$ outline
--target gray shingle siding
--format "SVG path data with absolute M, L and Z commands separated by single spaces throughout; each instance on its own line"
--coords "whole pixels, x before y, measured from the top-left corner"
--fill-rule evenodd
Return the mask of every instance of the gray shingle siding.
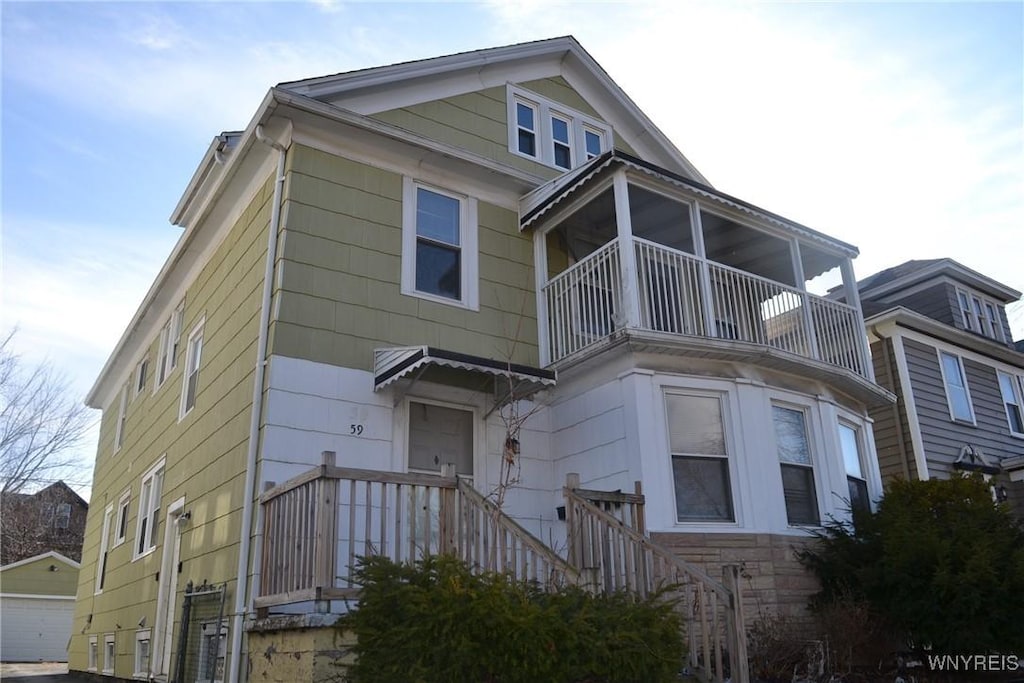
M 956 300 L 955 288 L 947 283 L 940 283 L 926 289 L 904 296 L 886 297 L 886 303 L 902 306 L 928 317 L 959 328 L 963 328 L 963 323 Z
M 1024 441 L 1011 437 L 994 367 L 963 358 L 976 426 L 951 420 L 937 352 L 935 347 L 906 339 L 904 345 L 930 474 L 942 476 L 953 471 L 952 466 L 963 446 L 969 444 L 980 448 L 991 458 L 1006 457 L 1024 452 Z

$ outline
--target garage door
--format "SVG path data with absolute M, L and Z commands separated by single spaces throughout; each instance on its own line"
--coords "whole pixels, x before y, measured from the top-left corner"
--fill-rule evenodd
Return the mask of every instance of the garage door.
M 67 661 L 67 649 L 73 619 L 74 599 L 29 598 L 4 596 L 0 600 L 0 660 L 16 662 L 41 661 Z

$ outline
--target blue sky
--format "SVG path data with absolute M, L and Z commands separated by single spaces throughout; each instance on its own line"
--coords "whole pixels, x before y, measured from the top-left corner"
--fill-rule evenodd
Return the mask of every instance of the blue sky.
M 911 258 L 952 257 L 1017 289 L 1024 291 L 1024 6 L 1020 3 L 633 3 L 343 3 L 324 0 L 299 3 L 2 3 L 2 274 L 0 329 L 19 326 L 18 349 L 29 359 L 51 358 L 84 396 L 180 233 L 167 220 L 211 139 L 219 131 L 244 128 L 269 87 L 290 80 L 572 33 L 716 187 L 861 247 L 856 270 L 860 277 Z M 1010 311 L 1016 338 L 1024 337 L 1024 307 Z

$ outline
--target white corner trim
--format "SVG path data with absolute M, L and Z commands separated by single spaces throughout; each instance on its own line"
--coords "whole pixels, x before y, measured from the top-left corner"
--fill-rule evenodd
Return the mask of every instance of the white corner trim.
M 917 412 L 909 370 L 906 359 L 902 335 L 894 330 L 892 337 L 894 355 L 897 366 L 897 374 L 911 435 L 912 446 L 918 477 L 922 481 L 930 478 L 926 461 L 920 424 Z

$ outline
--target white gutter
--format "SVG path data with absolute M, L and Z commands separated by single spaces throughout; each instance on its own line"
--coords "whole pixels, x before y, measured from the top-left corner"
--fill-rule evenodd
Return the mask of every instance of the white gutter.
M 241 653 L 242 639 L 247 603 L 248 575 L 254 506 L 253 497 L 255 485 L 260 424 L 264 383 L 271 303 L 280 217 L 280 206 L 285 178 L 286 148 L 264 134 L 263 125 L 256 125 L 255 135 L 258 140 L 278 151 L 279 155 L 269 228 L 268 244 L 261 305 L 256 364 L 254 374 L 252 405 L 246 462 L 246 468 L 235 596 L 232 618 L 230 651 L 236 660 L 229 669 L 229 683 L 238 683 L 245 660 Z

